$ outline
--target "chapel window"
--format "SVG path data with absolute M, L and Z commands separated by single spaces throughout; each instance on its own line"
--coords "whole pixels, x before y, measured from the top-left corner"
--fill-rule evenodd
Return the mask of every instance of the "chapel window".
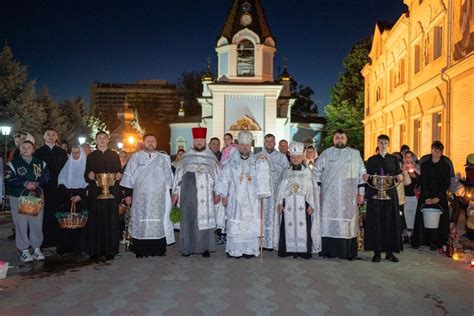
M 244 77 L 251 77 L 255 75 L 254 69 L 255 65 L 255 49 L 254 45 L 250 40 L 244 39 L 238 44 L 237 51 L 237 75 Z

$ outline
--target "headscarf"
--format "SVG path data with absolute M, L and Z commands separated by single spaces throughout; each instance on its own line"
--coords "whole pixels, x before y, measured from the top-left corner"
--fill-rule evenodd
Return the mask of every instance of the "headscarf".
M 86 188 L 87 184 L 84 178 L 85 171 L 86 165 L 86 155 L 81 146 L 75 146 L 72 148 L 79 147 L 80 151 L 80 157 L 76 161 L 70 154 L 66 163 L 60 173 L 58 179 L 58 185 L 63 185 L 69 189 L 79 189 Z

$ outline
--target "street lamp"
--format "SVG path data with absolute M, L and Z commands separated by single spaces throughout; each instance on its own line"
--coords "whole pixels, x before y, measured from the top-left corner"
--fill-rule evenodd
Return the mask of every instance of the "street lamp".
M 5 125 L 4 125 L 0 126 L 0 127 L 2 135 L 5 137 L 5 144 L 4 163 L 6 163 L 8 158 L 8 136 L 10 135 L 11 131 L 11 126 Z
M 128 142 L 131 146 L 132 145 L 135 143 L 135 138 L 133 136 L 129 136 L 128 138 Z
M 180 107 L 178 111 L 178 116 L 180 117 L 184 117 L 185 115 L 184 105 L 184 101 L 182 99 L 180 102 Z
M 86 137 L 80 136 L 78 137 L 79 145 L 80 145 L 84 144 L 86 141 Z

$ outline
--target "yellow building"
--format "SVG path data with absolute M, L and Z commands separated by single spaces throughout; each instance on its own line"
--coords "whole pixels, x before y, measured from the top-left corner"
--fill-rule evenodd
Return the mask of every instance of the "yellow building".
M 457 172 L 462 171 L 467 154 L 474 152 L 474 0 L 403 0 L 409 9 L 393 24 L 382 22 L 376 23 L 370 55 L 371 62 L 363 68 L 362 73 L 365 79 L 365 158 L 371 157 L 376 147 L 376 136 L 382 133 L 389 135 L 391 139 L 391 151 L 399 151 L 401 144 L 407 144 L 419 156 L 429 153 L 432 141 L 441 140 L 445 145 L 445 154 L 453 160 Z

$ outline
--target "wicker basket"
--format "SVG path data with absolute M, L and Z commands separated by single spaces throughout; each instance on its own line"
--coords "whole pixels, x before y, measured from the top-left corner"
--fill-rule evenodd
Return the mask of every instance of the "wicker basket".
M 19 200 L 19 205 L 18 212 L 25 215 L 36 216 L 40 213 L 43 208 L 44 204 L 44 199 L 42 190 L 38 187 L 34 190 L 28 190 L 28 195 L 23 195 L 27 189 L 24 189 L 20 195 Z
M 64 229 L 77 229 L 82 228 L 86 225 L 88 217 L 88 213 L 87 211 L 83 211 L 80 213 L 76 213 L 76 203 L 74 202 L 71 205 L 70 213 L 56 212 L 56 216 L 58 220 L 60 227 Z

